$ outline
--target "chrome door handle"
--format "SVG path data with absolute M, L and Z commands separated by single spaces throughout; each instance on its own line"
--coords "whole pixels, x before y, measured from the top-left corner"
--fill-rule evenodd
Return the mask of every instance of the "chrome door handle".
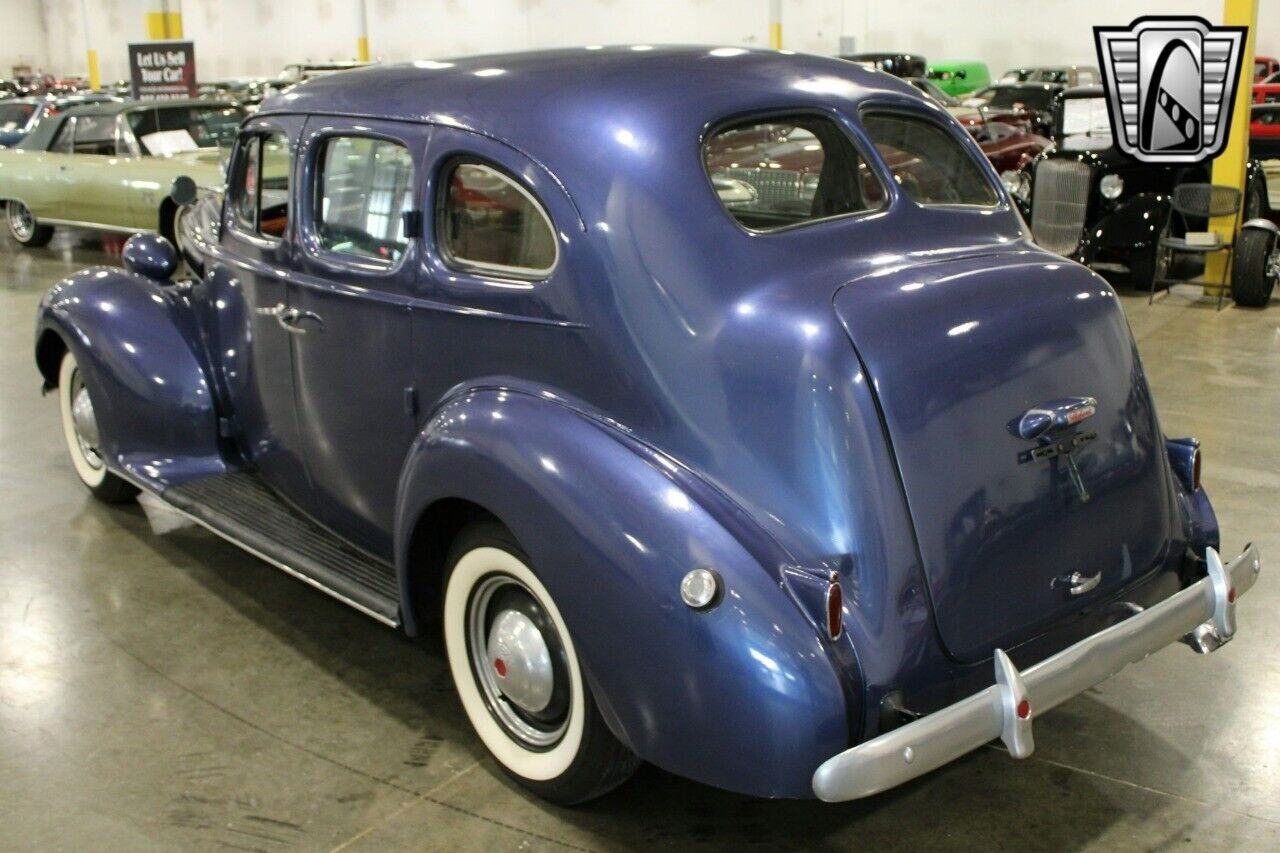
M 321 316 L 313 312 L 300 310 L 296 308 L 284 308 L 276 313 L 277 323 L 286 331 L 292 334 L 306 334 L 307 330 L 299 325 L 306 321 L 314 322 L 321 331 L 324 327 Z
M 1070 595 L 1075 596 L 1081 595 L 1095 589 L 1101 581 L 1101 571 L 1092 576 L 1085 576 L 1078 571 L 1055 579 L 1051 586 L 1066 586 Z

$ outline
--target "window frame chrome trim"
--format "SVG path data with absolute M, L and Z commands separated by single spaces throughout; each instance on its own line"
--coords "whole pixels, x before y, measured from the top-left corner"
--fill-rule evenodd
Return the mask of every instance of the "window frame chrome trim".
M 445 159 L 436 170 L 438 184 L 432 213 L 434 238 L 439 256 L 448 269 L 464 274 L 489 275 L 528 284 L 549 280 L 559 265 L 561 256 L 560 235 L 550 212 L 540 198 L 513 173 L 496 162 L 478 154 L 463 152 Z M 472 261 L 455 255 L 448 243 L 445 226 L 451 180 L 456 169 L 464 165 L 473 165 L 487 169 L 511 185 L 523 196 L 532 203 L 550 232 L 554 254 L 550 265 L 542 269 Z
M 306 141 L 308 148 L 301 158 L 304 162 L 304 173 L 309 176 L 306 196 L 299 200 L 306 211 L 300 223 L 300 240 L 304 253 L 311 258 L 340 266 L 365 267 L 360 272 L 375 275 L 391 275 L 400 272 L 411 257 L 413 242 L 422 240 L 424 233 L 410 234 L 406 228 L 406 244 L 400 258 L 393 262 L 367 256 L 341 252 L 324 246 L 320 239 L 318 212 L 323 174 L 321 156 L 326 145 L 335 138 L 358 138 L 384 142 L 398 146 L 409 156 L 412 173 L 410 184 L 413 204 L 409 211 L 420 211 L 422 199 L 419 165 L 408 141 L 374 130 L 357 130 L 334 127 L 318 131 Z

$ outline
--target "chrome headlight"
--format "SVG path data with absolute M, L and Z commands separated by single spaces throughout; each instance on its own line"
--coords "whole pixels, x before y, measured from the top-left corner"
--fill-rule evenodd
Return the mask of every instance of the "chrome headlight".
M 1001 180 L 1008 193 L 1021 201 L 1026 202 L 1030 195 L 1030 178 L 1025 172 L 1019 171 L 1007 170 L 1001 173 Z
M 1105 175 L 1100 179 L 1099 186 L 1099 190 L 1102 196 L 1109 200 L 1115 200 L 1123 193 L 1124 187 L 1124 180 L 1118 175 L 1113 173 Z

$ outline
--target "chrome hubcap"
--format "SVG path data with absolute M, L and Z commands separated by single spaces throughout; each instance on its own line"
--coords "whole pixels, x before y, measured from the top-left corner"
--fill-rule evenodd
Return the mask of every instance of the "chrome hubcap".
M 525 712 L 535 713 L 544 710 L 550 702 L 554 686 L 554 678 L 549 649 L 539 630 L 524 612 L 509 609 L 501 611 L 493 621 L 489 634 L 487 649 L 489 662 L 503 696 Z
M 100 435 L 91 400 L 78 370 L 73 374 L 70 392 L 72 421 L 78 445 L 86 462 L 95 469 L 101 468 L 103 463 L 100 450 Z
M 25 241 L 29 239 L 34 231 L 35 223 L 30 211 L 23 205 L 17 202 L 10 202 L 7 206 L 8 223 L 13 236 L 20 241 Z
M 549 749 L 563 736 L 568 724 L 570 685 L 564 649 L 551 619 L 526 586 L 509 575 L 493 575 L 484 579 L 473 592 L 468 615 L 468 640 L 472 667 L 488 708 L 494 717 L 513 738 L 535 749 Z

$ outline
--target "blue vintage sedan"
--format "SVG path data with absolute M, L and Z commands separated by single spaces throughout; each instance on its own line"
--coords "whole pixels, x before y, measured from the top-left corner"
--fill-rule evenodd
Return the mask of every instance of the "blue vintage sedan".
M 383 66 L 313 80 L 267 102 L 237 136 L 225 198 L 204 198 L 188 218 L 197 279 L 173 281 L 177 253 L 162 237 L 136 236 L 125 250 L 126 270 L 91 268 L 54 285 L 39 308 L 35 361 L 59 401 L 74 470 L 98 498 L 129 500 L 138 490 L 358 610 L 411 634 L 441 630 L 464 711 L 501 768 L 534 792 L 558 803 L 579 803 L 621 784 L 642 759 L 704 783 L 760 796 L 851 800 L 893 787 L 999 737 L 1016 758 L 1033 751 L 1032 720 L 1129 664 L 1178 639 L 1209 652 L 1234 635 L 1236 602 L 1260 571 L 1255 550 L 1220 560 L 1218 524 L 1200 484 L 1198 443 L 1163 436 L 1130 331 L 1111 287 L 1083 267 L 1036 248 L 993 171 L 962 127 L 907 84 L 839 60 L 737 48 L 568 50 Z

